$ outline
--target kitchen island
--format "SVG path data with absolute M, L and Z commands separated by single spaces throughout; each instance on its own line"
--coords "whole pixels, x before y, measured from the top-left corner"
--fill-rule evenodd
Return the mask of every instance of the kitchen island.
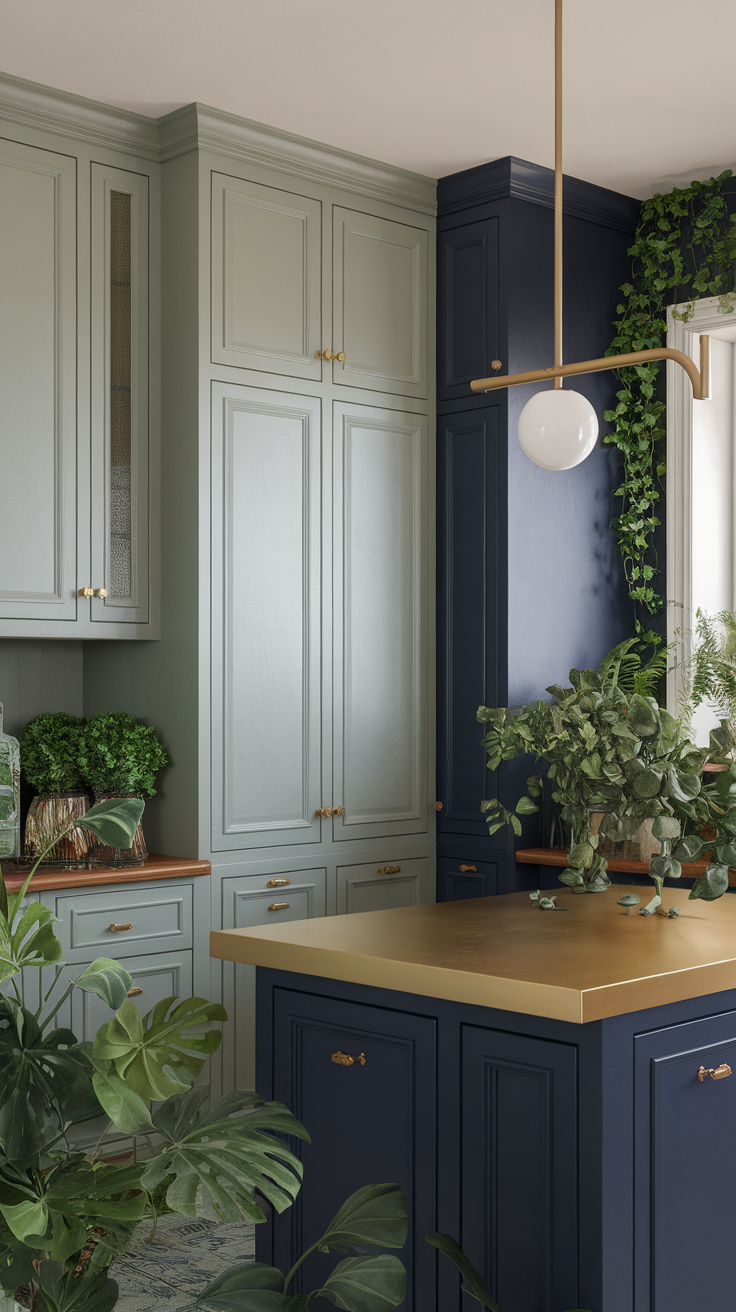
M 681 904 L 678 920 L 626 914 L 616 901 L 627 889 L 619 885 L 595 896 L 559 892 L 556 911 L 541 911 L 520 894 L 212 934 L 212 955 L 258 966 L 258 1091 L 285 1102 L 307 1126 L 314 1142 L 303 1150 L 306 1180 L 296 1207 L 256 1233 L 260 1258 L 287 1268 L 352 1190 L 371 1181 L 398 1180 L 409 1197 L 410 1235 L 404 1255 L 411 1276 L 405 1306 L 417 1312 L 455 1312 L 461 1303 L 455 1271 L 423 1241 L 428 1230 L 450 1231 L 484 1274 L 503 1312 L 692 1312 L 733 1305 L 736 1298 L 736 1080 L 727 1073 L 736 1065 L 736 897 L 692 903 L 668 890 L 665 899 Z M 306 1265 L 305 1290 L 325 1257 Z

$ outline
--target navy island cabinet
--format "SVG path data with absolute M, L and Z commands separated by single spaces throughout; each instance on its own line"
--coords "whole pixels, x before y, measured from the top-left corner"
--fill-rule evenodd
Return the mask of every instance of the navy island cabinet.
M 603 445 L 603 412 L 613 404 L 616 376 L 606 373 L 566 381 L 594 402 L 602 434 L 593 455 L 578 468 L 560 473 L 542 470 L 524 456 L 517 439 L 518 414 L 537 386 L 474 396 L 470 391 L 471 379 L 492 375 L 495 360 L 504 374 L 550 366 L 553 361 L 553 174 L 550 170 L 509 156 L 438 181 L 438 787 L 438 901 L 508 892 L 519 887 L 511 835 L 504 829 L 489 838 L 479 802 L 496 795 L 513 807 L 529 772 L 524 761 L 504 765 L 496 778 L 487 773 L 476 714 L 478 705 L 515 705 L 542 696 L 549 683 L 565 681 L 570 668 L 595 666 L 607 650 L 634 630 L 610 522 L 618 507 L 612 495 L 620 480 L 616 451 Z M 570 361 L 602 356 L 610 341 L 619 287 L 630 274 L 627 252 L 638 220 L 639 201 L 568 177 L 564 185 L 564 359 Z M 548 840 L 540 819 L 531 817 L 517 845 L 536 846 Z

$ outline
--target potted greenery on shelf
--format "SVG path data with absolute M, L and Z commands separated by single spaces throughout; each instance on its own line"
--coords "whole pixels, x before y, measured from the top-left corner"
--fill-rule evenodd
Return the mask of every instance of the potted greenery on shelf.
M 83 720 L 69 713 L 43 713 L 26 724 L 20 739 L 20 756 L 22 773 L 35 792 L 26 820 L 23 855 L 32 860 L 73 820 L 81 817 L 88 809 L 88 797 L 81 778 L 78 759 Z M 89 834 L 79 827 L 71 827 L 64 838 L 53 847 L 53 856 L 46 858 L 45 864 L 58 866 L 83 863 L 89 846 Z
M 135 797 L 150 798 L 156 794 L 156 774 L 170 762 L 156 730 L 124 712 L 97 713 L 84 724 L 79 747 L 79 766 L 82 777 L 97 799 L 117 797 Z M 108 865 L 119 860 L 127 864 L 144 861 L 147 854 L 141 825 L 138 825 L 131 848 L 118 854 L 108 846 L 98 842 L 90 847 L 88 858 L 90 864 Z
M 610 886 L 606 859 L 598 849 L 604 835 L 618 841 L 631 835 L 644 820 L 653 820 L 652 831 L 661 851 L 650 859 L 649 872 L 657 891 L 654 899 L 640 914 L 664 913 L 660 905 L 664 878 L 680 878 L 682 861 L 691 861 L 712 850 L 707 870 L 695 882 L 689 898 L 715 899 L 728 889 L 728 866 L 736 866 L 736 765 L 716 775 L 713 783 L 703 784 L 701 775 L 709 753 L 690 742 L 680 724 L 650 696 L 623 691 L 620 678 L 625 659 L 635 639 L 615 647 L 596 670 L 570 670 L 571 687 L 549 686 L 553 702 L 534 702 L 518 709 L 480 707 L 477 719 L 488 726 L 484 740 L 490 770 L 520 754 L 531 754 L 546 762 L 553 795 L 573 833 L 567 867 L 558 878 L 577 892 L 599 892 Z M 482 803 L 492 832 L 509 823 L 520 833 L 519 815 L 535 813 L 544 786 L 541 775 L 532 775 L 527 784 L 529 796 L 520 798 L 514 814 L 496 800 Z M 591 812 L 604 813 L 596 833 L 593 828 Z

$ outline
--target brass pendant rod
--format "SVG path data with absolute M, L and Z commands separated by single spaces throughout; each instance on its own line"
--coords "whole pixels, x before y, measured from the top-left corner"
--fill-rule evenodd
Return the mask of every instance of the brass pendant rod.
M 562 0 L 555 0 L 555 168 L 554 191 L 554 367 L 562 366 L 563 237 L 563 185 L 562 162 Z M 554 388 L 562 387 L 562 375 L 555 375 Z
M 658 360 L 672 360 L 683 368 L 692 382 L 694 399 L 703 400 L 709 398 L 709 336 L 700 335 L 700 372 L 691 358 L 682 351 L 665 347 L 634 352 L 617 356 L 612 356 L 502 377 L 498 376 L 471 381 L 471 391 L 478 393 L 524 384 L 617 369 Z

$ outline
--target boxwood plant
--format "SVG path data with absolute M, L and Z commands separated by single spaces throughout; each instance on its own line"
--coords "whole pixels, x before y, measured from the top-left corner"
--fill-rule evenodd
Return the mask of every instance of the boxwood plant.
M 97 713 L 86 722 L 81 735 L 79 751 L 79 765 L 84 781 L 97 797 L 107 794 L 134 793 L 147 798 L 153 797 L 156 791 L 156 774 L 169 763 L 169 758 L 156 731 L 125 712 Z
M 689 898 L 717 899 L 728 889 L 728 866 L 736 866 L 736 765 L 731 764 L 704 786 L 701 772 L 711 750 L 697 748 L 688 738 L 681 724 L 649 695 L 625 692 L 621 685 L 621 668 L 636 639 L 615 647 L 596 670 L 570 670 L 570 687 L 549 686 L 552 702 L 536 701 L 517 709 L 479 707 L 478 720 L 488 726 L 484 742 L 491 771 L 520 754 L 531 754 L 547 764 L 553 797 L 572 834 L 567 867 L 558 878 L 577 892 L 598 892 L 610 886 L 606 859 L 598 849 L 604 836 L 617 841 L 630 837 L 644 820 L 653 819 L 653 834 L 660 842 L 660 853 L 651 858 L 649 872 L 657 891 L 654 899 L 640 914 L 661 913 L 662 881 L 682 875 L 681 863 L 712 853 L 706 871 L 695 882 Z M 543 788 L 543 777 L 537 773 L 527 780 L 528 794 L 520 798 L 513 813 L 496 799 L 482 803 L 492 833 L 507 823 L 521 833 L 519 816 L 537 811 Z M 592 831 L 590 811 L 604 812 L 598 833 Z
M 25 724 L 20 741 L 21 768 L 25 778 L 38 795 L 60 793 L 83 788 L 79 765 L 80 737 L 85 721 L 70 714 L 60 713 L 43 713 Z

